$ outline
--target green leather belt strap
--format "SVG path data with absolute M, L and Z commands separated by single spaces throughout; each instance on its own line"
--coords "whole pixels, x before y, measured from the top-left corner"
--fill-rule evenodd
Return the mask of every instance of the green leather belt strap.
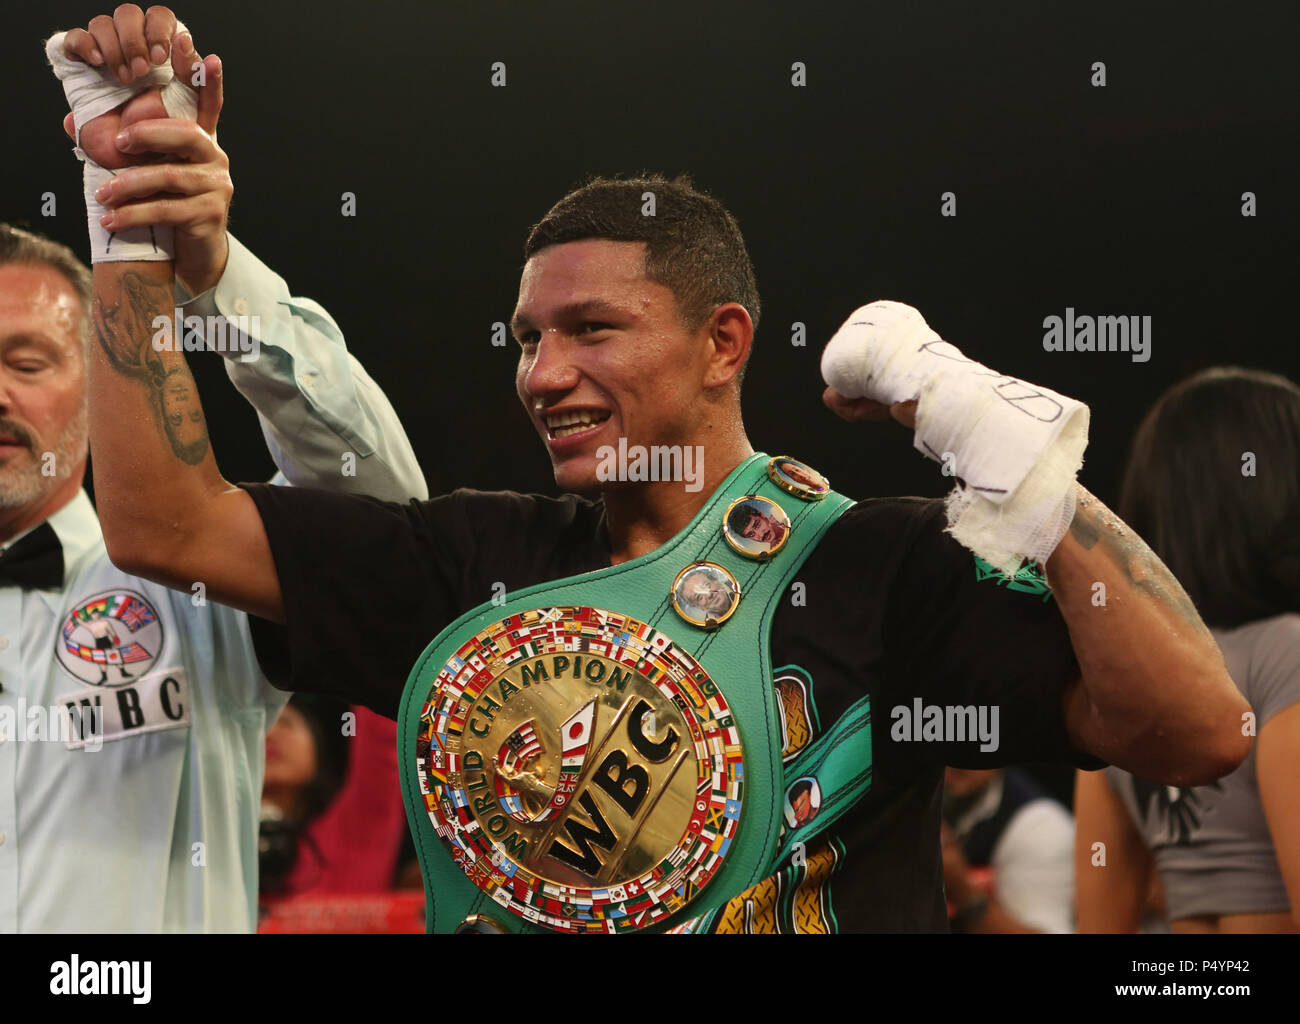
M 822 795 L 818 810 L 812 819 L 786 832 L 768 870 L 768 875 L 800 844 L 806 844 L 841 818 L 870 788 L 872 773 L 870 698 L 864 695 L 837 720 L 835 725 L 784 768 L 785 792 L 801 779 L 815 779 Z M 703 915 L 693 931 L 708 932 L 717 907 L 716 903 L 713 909 Z
M 793 577 L 831 524 L 853 503 L 833 490 L 821 501 L 807 502 L 780 489 L 767 476 L 768 455 L 758 452 L 738 465 L 679 535 L 649 554 L 619 565 L 516 591 L 502 606 L 487 602 L 461 616 L 433 640 L 409 674 L 399 713 L 399 758 L 406 809 L 426 885 L 428 930 L 449 933 L 471 914 L 488 913 L 510 932 L 547 931 L 502 909 L 464 875 L 433 828 L 421 789 L 415 750 L 421 712 L 440 670 L 468 636 L 521 610 L 570 605 L 597 607 L 628 615 L 659 629 L 703 666 L 724 694 L 740 732 L 744 761 L 742 806 L 734 839 L 720 870 L 700 896 L 677 917 L 701 916 L 764 878 L 776 860 L 785 790 L 781 759 L 782 742 L 769 647 L 771 620 Z M 708 560 L 727 568 L 739 583 L 742 595 L 735 613 L 719 627 L 708 631 L 679 618 L 670 601 L 672 584 L 679 571 L 693 562 Z M 767 560 L 754 560 L 736 553 L 722 536 L 722 517 L 732 500 L 751 494 L 780 504 L 793 524 L 783 547 Z M 809 750 L 796 764 L 827 746 L 822 741 Z M 823 787 L 824 802 L 832 795 Z
M 778 863 L 790 854 L 796 844 L 806 843 L 841 817 L 870 788 L 872 757 L 869 697 L 864 696 L 849 708 L 831 729 L 805 750 L 785 768 L 786 789 L 802 778 L 816 779 L 822 795 L 818 812 L 811 820 L 787 832 L 773 863 Z

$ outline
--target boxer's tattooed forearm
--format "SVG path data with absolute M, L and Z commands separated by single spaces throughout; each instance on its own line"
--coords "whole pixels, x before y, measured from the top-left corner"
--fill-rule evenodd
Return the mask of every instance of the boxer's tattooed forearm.
M 133 272 L 126 272 L 116 283 L 116 294 L 112 293 L 113 285 L 97 287 L 93 321 L 96 337 L 112 368 L 121 375 L 139 382 L 147 390 L 157 425 L 175 456 L 190 465 L 197 465 L 207 453 L 209 442 L 205 421 L 194 382 L 182 355 L 175 351 L 164 353 L 157 352 L 152 343 L 154 319 L 159 315 L 170 316 L 173 304 L 171 287 Z
M 94 325 L 99 342 L 114 369 L 123 374 L 141 380 L 149 380 L 149 354 L 156 356 L 151 344 L 153 319 L 159 312 L 166 313 L 171 305 L 169 290 L 163 283 L 149 280 L 136 272 L 127 272 L 116 282 L 117 290 L 115 295 L 105 295 L 106 288 L 97 289 L 94 313 Z
M 1081 489 L 1070 529 L 1073 538 L 1087 551 L 1099 546 L 1102 552 L 1123 571 L 1125 578 L 1134 589 L 1145 593 L 1164 604 L 1205 638 L 1212 639 L 1192 601 L 1176 578 L 1143 540 L 1116 516 L 1099 500 Z
M 1091 550 L 1096 544 L 1100 537 L 1100 531 L 1097 526 L 1085 512 L 1084 500 L 1081 496 L 1077 505 L 1075 514 L 1070 524 L 1070 532 L 1084 549 Z

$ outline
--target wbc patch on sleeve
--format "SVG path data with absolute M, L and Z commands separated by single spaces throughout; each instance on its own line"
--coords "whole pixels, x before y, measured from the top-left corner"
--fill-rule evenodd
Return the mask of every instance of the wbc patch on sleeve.
M 57 704 L 70 720 L 65 745 L 70 750 L 82 749 L 88 745 L 123 739 L 158 731 L 188 727 L 191 723 L 191 699 L 184 668 L 157 670 L 128 684 L 111 688 L 95 687 L 70 692 L 57 698 Z

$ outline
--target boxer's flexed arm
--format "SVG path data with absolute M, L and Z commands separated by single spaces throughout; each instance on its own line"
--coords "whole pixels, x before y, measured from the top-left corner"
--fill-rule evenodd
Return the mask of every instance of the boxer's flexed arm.
M 969 360 L 931 330 L 912 307 L 882 301 L 857 310 L 827 347 L 821 368 L 829 384 L 823 400 L 834 412 L 849 420 L 894 419 L 916 429 L 916 447 L 947 465 L 961 489 L 949 499 L 950 533 L 982 557 L 1000 567 L 1026 556 L 1041 561 L 1070 636 L 1083 678 L 1064 694 L 1064 722 L 1074 746 L 1138 775 L 1170 785 L 1203 785 L 1235 769 L 1248 754 L 1250 741 L 1241 728 L 1249 706 L 1227 673 L 1222 655 L 1182 586 L 1142 540 L 1074 479 L 1086 440 L 1087 409 L 1080 402 L 999 374 Z
M 208 598 L 278 622 L 283 620 L 280 585 L 261 518 L 250 495 L 226 482 L 216 466 L 198 393 L 182 352 L 156 350 L 152 343 L 154 318 L 173 316 L 174 277 L 171 262 L 103 262 L 95 264 L 89 392 L 90 431 L 96 500 L 109 557 L 122 570 L 185 591 L 203 582 Z
M 1070 527 L 1045 564 L 1047 579 L 1066 622 L 1083 680 L 1066 695 L 1066 725 L 1076 746 L 1144 778 L 1176 786 L 1204 785 L 1234 770 L 1248 755 L 1251 741 L 1242 728 L 1250 706 L 1232 681 L 1218 647 L 1184 588 L 1144 541 L 1101 502 L 1079 484 L 1076 508 Z M 1106 603 L 1095 603 L 1102 592 Z
M 1075 510 L 1068 529 L 1047 560 L 1044 571 L 1068 629 L 1083 678 L 1065 693 L 1065 722 L 1074 746 L 1135 774 L 1169 785 L 1189 786 L 1209 783 L 1236 768 L 1249 752 L 1249 741 L 1241 733 L 1242 715 L 1251 709 L 1229 676 L 1220 651 L 1180 583 L 1143 540 L 1082 485 L 1076 484 Z M 828 388 L 823 401 L 840 415 L 849 420 L 895 420 L 914 429 L 916 401 L 887 405 L 863 398 L 849 400 Z M 1095 595 L 1105 592 L 1105 605 L 1094 604 Z

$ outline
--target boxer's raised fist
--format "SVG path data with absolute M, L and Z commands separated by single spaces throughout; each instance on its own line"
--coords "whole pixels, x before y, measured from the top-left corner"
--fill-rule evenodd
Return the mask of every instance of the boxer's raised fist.
M 913 306 L 888 300 L 880 300 L 858 308 L 844 323 L 823 350 L 821 369 L 825 382 L 846 399 L 868 399 L 875 403 L 890 405 L 915 399 L 934 366 L 944 366 L 922 357 L 923 353 L 969 363 L 954 347 L 944 342 Z
M 86 29 L 74 29 L 69 31 L 65 40 L 65 54 L 72 59 L 77 59 L 96 67 L 105 66 L 123 84 L 131 84 L 136 78 L 149 73 L 151 66 L 163 65 L 169 57 L 178 22 L 171 9 L 154 5 L 145 13 L 135 4 L 118 5 L 112 16 L 102 15 L 91 20 Z
M 847 420 L 883 419 L 886 412 L 915 427 L 914 448 L 941 466 L 957 483 L 946 504 L 950 534 L 996 568 L 1013 572 L 1024 558 L 1044 561 L 1059 541 L 1073 514 L 1075 480 L 1087 442 L 1088 410 L 1082 403 L 993 370 L 967 357 L 932 329 L 916 309 L 900 302 L 876 301 L 854 311 L 827 344 L 821 359 L 826 405 Z
M 80 153 L 85 157 L 85 190 L 93 260 L 173 259 L 177 278 L 194 295 L 218 282 L 228 257 L 226 222 L 233 189 L 227 156 L 216 143 L 216 128 L 222 104 L 222 68 L 215 54 L 201 59 L 186 28 L 164 9 L 160 28 L 154 29 L 155 9 L 150 9 L 148 29 L 114 34 L 128 67 L 140 56 L 132 51 L 144 45 L 155 64 L 126 85 L 111 74 L 113 54 L 100 51 L 109 44 L 87 32 L 57 34 L 46 41 L 46 54 L 74 112 L 64 122 L 65 133 L 75 138 L 79 128 Z
M 82 131 L 80 145 L 90 159 L 104 168 L 117 169 L 148 163 L 159 159 L 158 155 L 147 153 L 132 154 L 120 151 L 115 140 L 121 130 L 140 121 L 167 118 L 169 114 L 164 107 L 159 89 L 151 89 L 134 97 L 122 106 L 89 122 Z M 65 131 L 72 138 L 71 122 L 72 115 L 68 114 L 64 124 Z
M 114 141 L 121 130 L 141 121 L 166 118 L 170 116 L 163 103 L 160 88 L 150 88 L 139 93 L 117 108 L 94 119 L 82 127 L 80 145 L 90 159 L 104 168 L 115 169 L 152 162 L 162 156 L 144 152 L 125 153 Z M 167 36 L 164 46 L 156 42 L 151 43 L 152 56 L 163 54 L 163 60 L 170 58 L 172 70 L 177 80 L 192 88 L 197 70 L 202 62 L 187 31 L 181 31 L 174 38 Z M 101 67 L 105 61 L 93 37 L 83 30 L 72 30 L 65 37 L 63 51 L 68 58 Z M 76 139 L 70 113 L 64 120 L 64 132 Z M 165 13 L 173 29 L 177 23 L 167 8 L 150 8 L 150 15 L 157 11 Z M 143 47 L 145 38 L 142 34 L 137 42 Z

